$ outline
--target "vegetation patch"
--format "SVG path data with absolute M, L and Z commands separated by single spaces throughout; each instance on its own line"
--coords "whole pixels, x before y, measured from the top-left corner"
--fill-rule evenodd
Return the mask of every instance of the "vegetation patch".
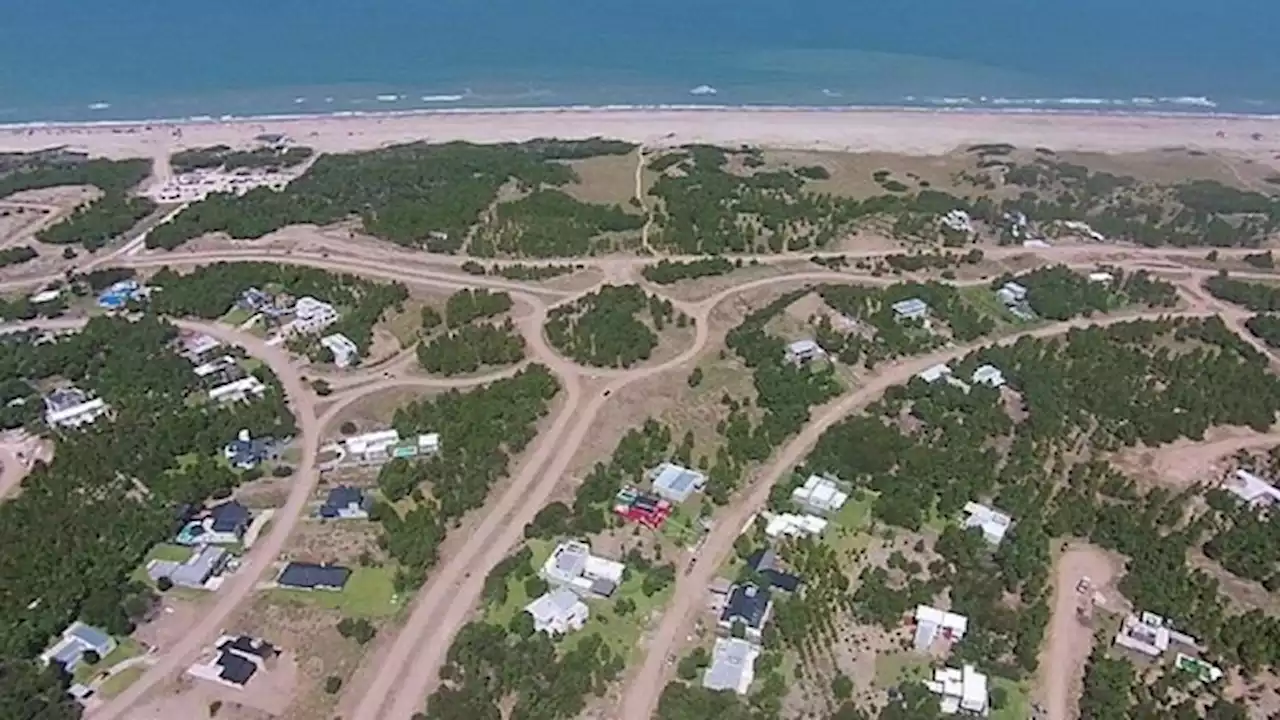
M 223 169 L 228 171 L 243 170 L 269 170 L 276 171 L 290 168 L 303 164 L 314 155 L 313 149 L 308 147 L 264 147 L 251 150 L 237 151 L 226 145 L 218 145 L 208 147 L 191 149 L 178 152 L 170 157 L 170 164 L 175 172 L 185 173 L 197 170 Z
M 38 257 L 39 253 L 29 246 L 24 245 L 22 246 L 16 246 L 0 249 L 0 268 L 8 267 L 28 262 Z
M 659 342 L 658 334 L 670 323 L 681 328 L 689 326 L 690 318 L 674 309 L 670 301 L 651 296 L 635 285 L 618 286 L 606 285 L 597 291 L 551 310 L 545 329 L 548 339 L 557 350 L 579 363 L 599 367 L 628 367 L 648 359 Z
M 425 339 L 417 347 L 417 356 L 421 367 L 431 373 L 448 376 L 474 372 L 486 367 L 514 364 L 525 357 L 526 342 L 509 317 L 497 325 L 489 320 L 510 311 L 512 300 L 509 293 L 466 289 L 451 295 L 446 304 L 446 314 L 444 319 L 430 307 L 423 307 L 421 336 Z M 451 329 L 440 332 L 441 324 L 445 324 Z
M 286 600 L 340 611 L 345 617 L 372 618 L 394 615 L 400 608 L 394 584 L 395 570 L 387 565 L 377 566 L 361 566 L 353 568 L 346 584 L 341 591 L 303 590 L 279 589 L 271 591 L 278 597 Z
M 663 285 L 671 284 L 681 280 L 728 274 L 741 265 L 721 256 L 716 256 L 690 261 L 679 261 L 661 260 L 654 264 L 646 266 L 641 272 L 648 281 Z

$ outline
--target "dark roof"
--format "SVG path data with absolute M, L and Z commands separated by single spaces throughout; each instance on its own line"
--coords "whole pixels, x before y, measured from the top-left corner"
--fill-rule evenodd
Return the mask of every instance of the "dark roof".
M 242 532 L 249 523 L 251 518 L 249 510 L 235 500 L 215 506 L 209 510 L 209 514 L 213 521 L 212 528 L 214 532 Z
M 789 592 L 795 592 L 803 582 L 800 577 L 782 570 L 776 552 L 770 548 L 763 548 L 755 551 L 747 559 L 747 565 L 772 587 Z
M 761 572 L 767 570 L 777 569 L 779 567 L 777 553 L 770 548 L 760 548 L 749 555 L 746 561 L 749 568 L 754 572 Z
M 352 572 L 346 567 L 293 562 L 288 564 L 281 573 L 277 580 L 278 584 L 282 586 L 302 588 L 342 588 Z
M 229 651 L 222 651 L 217 659 L 217 663 L 222 667 L 218 677 L 243 687 L 256 672 L 258 668 L 254 662 Z
M 720 616 L 720 621 L 731 623 L 738 621 L 743 622 L 746 626 L 757 629 L 762 628 L 770 602 L 770 591 L 766 588 L 759 588 L 754 585 L 737 585 L 731 592 L 725 607 Z
M 362 505 L 364 501 L 364 496 L 362 491 L 358 488 L 350 486 L 338 486 L 329 490 L 325 504 L 326 507 L 335 508 L 345 508 L 351 505 Z
M 276 650 L 273 645 L 265 641 L 253 639 L 247 636 L 242 635 L 226 641 L 219 645 L 218 649 L 223 651 L 234 650 L 241 653 L 255 655 L 264 659 L 274 656 Z

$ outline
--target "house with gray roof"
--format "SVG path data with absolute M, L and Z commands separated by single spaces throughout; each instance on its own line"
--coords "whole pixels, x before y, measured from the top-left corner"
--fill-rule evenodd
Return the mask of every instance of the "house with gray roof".
M 351 572 L 348 568 L 339 566 L 297 562 L 290 562 L 283 569 L 277 579 L 277 584 L 282 587 L 291 589 L 312 590 L 318 589 L 336 591 L 342 590 L 350 576 Z
M 717 638 L 713 649 L 711 663 L 705 671 L 702 682 L 702 687 L 716 691 L 731 690 L 740 695 L 746 695 L 754 678 L 754 662 L 760 653 L 760 648 L 745 640 L 736 638 Z
M 41 654 L 40 659 L 45 666 L 53 662 L 60 663 L 67 672 L 73 672 L 82 661 L 85 653 L 93 650 L 101 660 L 117 648 L 117 642 L 105 632 L 95 627 L 76 621 L 64 630 L 58 642 Z
M 553 636 L 567 633 L 573 630 L 581 629 L 589 616 L 589 608 L 576 593 L 566 587 L 558 587 L 544 594 L 526 606 L 525 611 L 533 617 L 536 630 Z
M 702 473 L 668 462 L 664 462 L 649 472 L 653 482 L 653 490 L 655 494 L 674 503 L 683 503 L 690 495 L 704 487 L 707 477 Z
M 372 498 L 364 494 L 360 488 L 344 485 L 331 488 L 328 493 L 325 501 L 318 511 L 319 517 L 331 519 L 363 519 L 368 518 Z
M 223 548 L 206 545 L 201 547 L 185 561 L 181 562 L 154 560 L 147 564 L 147 575 L 155 582 L 167 577 L 174 586 L 196 589 L 216 589 L 220 582 L 220 576 L 231 557 Z
M 910 320 L 922 320 L 929 314 L 929 307 L 927 303 L 921 299 L 912 297 L 892 304 L 891 308 L 897 321 Z

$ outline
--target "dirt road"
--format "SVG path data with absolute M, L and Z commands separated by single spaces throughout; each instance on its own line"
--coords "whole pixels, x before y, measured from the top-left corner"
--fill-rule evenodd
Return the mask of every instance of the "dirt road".
M 1083 666 L 1093 648 L 1093 632 L 1077 618 L 1077 609 L 1080 598 L 1076 590 L 1077 585 L 1084 576 L 1090 579 L 1093 588 L 1107 587 L 1115 576 L 1115 569 L 1109 557 L 1099 549 L 1085 545 L 1068 548 L 1058 560 L 1055 574 L 1054 607 L 1047 634 L 1047 642 L 1040 659 L 1039 701 L 1047 708 L 1048 720 L 1071 720 L 1079 714 L 1075 703 L 1083 676 Z
M 0 499 L 7 497 L 11 491 L 15 490 L 28 473 L 28 468 L 25 462 L 19 459 L 17 451 L 11 445 L 0 445 Z

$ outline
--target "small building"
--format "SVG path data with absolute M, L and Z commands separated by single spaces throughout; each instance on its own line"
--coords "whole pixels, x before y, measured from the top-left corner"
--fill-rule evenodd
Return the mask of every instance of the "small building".
M 631 487 L 626 487 L 615 496 L 614 513 L 626 520 L 639 524 L 654 530 L 660 529 L 673 511 L 673 506 L 669 501 L 662 499 L 655 495 L 643 492 Z
M 371 498 L 365 495 L 361 489 L 346 485 L 330 488 L 325 501 L 318 511 L 318 517 L 332 519 L 368 519 L 371 502 Z
M 749 569 L 767 583 L 768 587 L 789 592 L 796 592 L 803 583 L 801 578 L 794 574 L 784 571 L 777 553 L 771 548 L 763 548 L 755 551 L 747 558 L 746 562 Z
M 409 458 L 434 454 L 440 452 L 440 435 L 436 433 L 424 434 L 402 441 L 399 433 L 394 428 L 353 436 L 342 441 L 331 447 L 340 455 L 338 462 L 346 460 L 356 464 L 381 464 L 393 458 Z
M 202 333 L 185 331 L 180 334 L 179 340 L 182 348 L 182 355 L 194 361 L 213 350 L 221 346 L 221 342 L 213 337 Z
M 727 578 L 720 576 L 716 576 L 708 586 L 708 605 L 714 610 L 718 612 L 724 607 L 727 602 L 728 597 L 733 585 L 732 581 Z
M 233 467 L 244 470 L 249 470 L 268 460 L 273 459 L 277 454 L 274 440 L 270 438 L 251 438 L 248 430 L 241 430 L 236 439 L 224 447 L 223 455 Z
M 939 636 L 951 643 L 957 642 L 963 638 L 967 630 L 967 617 L 925 605 L 917 605 L 914 616 L 916 627 L 913 643 L 914 648 L 918 651 L 925 652 L 930 648 Z
M 266 669 L 266 663 L 280 652 L 271 644 L 265 641 L 242 635 L 238 636 L 224 635 L 219 638 L 209 659 L 191 666 L 185 671 L 191 676 L 219 683 L 237 689 L 242 689 L 258 671 Z
M 839 482 L 834 478 L 828 476 L 810 475 L 802 486 L 792 491 L 791 500 L 807 512 L 820 516 L 838 512 L 848 500 L 848 494 L 844 492 Z
M 330 304 L 309 296 L 305 296 L 298 299 L 293 308 L 294 318 L 286 327 L 286 332 L 309 334 L 317 333 L 337 322 L 340 318 L 338 311 Z
M 964 509 L 966 516 L 964 523 L 965 528 L 980 528 L 986 541 L 993 545 L 998 545 L 1002 540 L 1012 524 L 1012 519 L 1007 515 L 985 505 L 973 502 L 965 503 Z
M 355 343 L 342 333 L 336 333 L 321 338 L 320 343 L 332 353 L 335 365 L 339 368 L 347 368 L 359 361 L 359 351 Z
M 1224 489 L 1236 496 L 1249 505 L 1255 507 L 1270 507 L 1280 501 L 1280 490 L 1260 477 L 1244 469 L 1237 469 L 1224 483 Z
M 141 287 L 136 280 L 121 280 L 100 293 L 97 299 L 98 306 L 107 310 L 117 310 L 123 308 L 132 300 L 138 300 L 148 295 L 148 288 Z
M 952 715 L 959 713 L 984 717 L 989 716 L 988 678 L 971 665 L 964 665 L 962 669 L 950 668 L 940 668 L 935 671 L 934 680 L 924 683 L 929 690 L 940 696 L 940 709 L 943 714 Z
M 291 562 L 286 564 L 276 579 L 277 585 L 285 588 L 307 590 L 318 590 L 341 591 L 346 584 L 351 574 L 350 569 L 340 566 L 298 562 Z
M 717 638 L 713 647 L 711 662 L 703 674 L 702 687 L 715 691 L 732 691 L 740 695 L 747 695 L 754 678 L 754 663 L 760 652 L 759 648 L 746 640 L 737 638 Z
M 1219 680 L 1225 675 L 1220 668 L 1198 658 L 1179 652 L 1176 656 L 1174 666 L 1180 670 L 1193 674 L 1202 682 L 1208 684 Z
M 802 537 L 821 534 L 828 524 L 828 520 L 812 515 L 804 515 L 785 513 L 779 513 L 767 518 L 767 524 L 765 530 L 766 535 L 770 537 L 786 536 L 791 537 Z
M 255 287 L 251 287 L 242 292 L 236 305 L 247 312 L 260 313 L 273 317 L 279 316 L 280 312 L 271 295 Z
M 1198 640 L 1190 636 L 1170 628 L 1166 619 L 1161 616 L 1143 611 L 1140 615 L 1130 615 L 1125 618 L 1114 640 L 1115 644 L 1153 658 L 1159 657 L 1174 643 L 1193 649 L 1199 646 Z
M 37 305 L 54 301 L 60 298 L 63 290 L 55 288 L 37 292 L 29 297 L 29 302 L 33 305 Z
M 929 367 L 917 374 L 917 377 L 923 380 L 927 383 L 931 384 L 945 378 L 949 379 L 951 374 L 951 370 L 949 366 L 945 364 L 940 364 Z
M 1097 283 L 1102 283 L 1109 284 L 1114 282 L 1115 278 L 1112 273 L 1101 271 L 1089 273 L 1087 277 L 1090 282 Z
M 175 538 L 175 543 L 191 546 L 212 544 L 216 545 L 237 543 L 241 541 L 252 519 L 250 511 L 238 502 L 233 500 L 215 506 L 185 525 Z
M 77 428 L 94 422 L 108 411 L 104 401 L 100 398 L 88 400 L 67 406 L 61 405 L 50 405 L 49 398 L 45 398 L 46 407 L 45 422 L 51 427 L 58 427 L 66 429 Z
M 734 585 L 718 620 L 718 626 L 727 633 L 732 633 L 735 626 L 740 624 L 745 630 L 746 639 L 756 642 L 760 641 L 763 629 L 769 618 L 772 607 L 771 595 L 768 589 L 759 587 L 753 584 Z
M 154 560 L 147 564 L 146 572 L 153 582 L 158 582 L 165 577 L 175 586 L 193 589 L 216 590 L 221 583 L 220 575 L 227 566 L 230 556 L 223 548 L 206 545 L 200 547 L 185 561 L 181 562 Z
M 706 481 L 706 476 L 702 473 L 666 461 L 650 471 L 649 475 L 653 482 L 653 490 L 655 494 L 674 503 L 683 503 L 693 493 L 702 489 Z
M 1026 301 L 1028 296 L 1028 289 L 1013 280 L 1004 284 L 996 293 L 997 297 L 1001 303 L 1007 306 L 1017 305 Z
M 989 364 L 984 364 L 976 369 L 973 374 L 971 380 L 973 384 L 984 384 L 998 389 L 1007 383 L 1001 370 L 993 365 Z
M 946 228 L 959 233 L 972 234 L 974 230 L 971 217 L 966 211 L 959 209 L 954 209 L 942 217 L 941 221 L 943 226 Z
M 576 593 L 565 587 L 557 587 L 534 600 L 525 607 L 525 611 L 533 617 L 535 630 L 552 636 L 566 634 L 571 631 L 580 630 L 585 624 L 589 616 L 589 608 Z
M 921 320 L 927 317 L 929 310 L 928 304 L 920 298 L 910 298 L 892 304 L 891 308 L 897 321 L 912 320 Z
M 95 627 L 76 621 L 65 629 L 57 642 L 40 655 L 40 662 L 46 666 L 54 662 L 59 663 L 68 673 L 73 672 L 82 661 L 85 653 L 91 651 L 97 654 L 99 659 L 105 658 L 118 647 L 116 641 L 107 633 Z
M 795 365 L 803 364 L 815 359 L 821 358 L 826 356 L 826 351 L 812 339 L 804 339 L 791 342 L 786 349 L 785 356 L 787 361 Z
M 211 389 L 208 394 L 210 400 L 222 403 L 243 401 L 251 397 L 260 397 L 265 393 L 266 387 L 256 376 L 249 375 L 242 378 Z
M 621 563 L 591 555 L 589 544 L 579 541 L 566 541 L 557 546 L 538 574 L 552 586 L 567 587 L 581 596 L 610 597 L 621 583 L 625 566 Z
M 215 359 L 198 365 L 194 367 L 193 371 L 196 376 L 200 378 L 205 378 L 237 366 L 236 359 L 228 355 L 224 355 Z

